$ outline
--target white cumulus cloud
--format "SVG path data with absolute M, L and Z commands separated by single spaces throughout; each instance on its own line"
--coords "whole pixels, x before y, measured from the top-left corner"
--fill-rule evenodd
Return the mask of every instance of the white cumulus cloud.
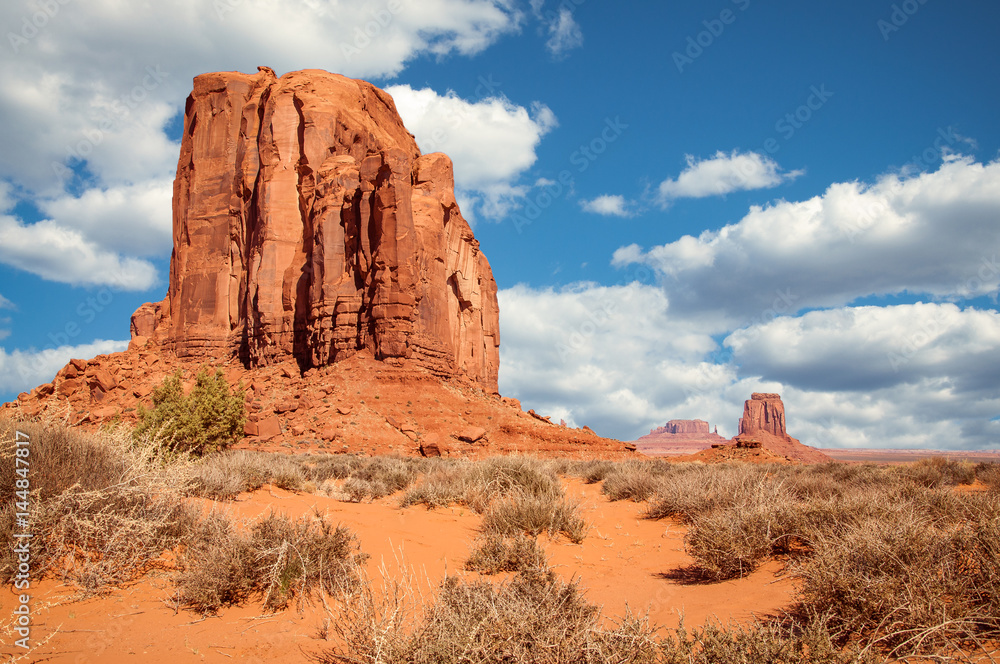
M 157 283 L 157 271 L 149 261 L 124 256 L 104 249 L 98 244 L 85 238 L 79 231 L 68 229 L 49 220 L 26 225 L 9 216 L 0 216 L 0 262 L 52 281 L 78 285 L 108 285 L 125 290 L 141 291 L 149 289 Z
M 554 57 L 559 58 L 565 57 L 568 52 L 582 46 L 584 39 L 582 30 L 576 21 L 571 10 L 565 7 L 561 7 L 557 15 L 550 20 L 548 27 L 549 37 L 546 43 L 546 47 Z
M 518 178 L 534 164 L 537 158 L 536 150 L 543 136 L 557 126 L 556 117 L 546 105 L 535 103 L 529 109 L 511 102 L 503 97 L 489 97 L 475 101 L 466 100 L 449 91 L 443 95 L 429 88 L 414 89 L 406 84 L 385 88 L 393 97 L 405 125 L 413 133 L 422 152 L 445 152 L 452 158 L 455 168 L 456 186 L 466 201 L 477 203 L 475 209 L 489 217 L 496 218 L 505 215 L 528 190 L 526 186 L 517 184 Z
M 936 298 L 967 298 L 996 294 L 1000 288 L 1000 266 L 997 262 L 997 225 L 1000 220 L 1000 162 L 978 163 L 967 157 L 947 158 L 937 171 L 912 176 L 884 175 L 871 185 L 859 182 L 834 183 L 823 195 L 799 202 L 781 201 L 765 207 L 754 207 L 737 223 L 646 250 L 632 244 L 616 251 L 613 263 L 619 266 L 641 263 L 657 270 L 675 311 L 717 314 L 732 330 L 770 313 L 793 313 L 802 309 L 840 307 L 862 297 L 921 292 Z
M 738 191 L 771 188 L 800 176 L 805 172 L 800 170 L 784 172 L 772 158 L 753 152 L 742 153 L 736 150 L 728 154 L 719 151 L 711 158 L 700 160 L 691 155 L 686 156 L 687 166 L 676 178 L 668 178 L 658 186 L 658 200 L 663 206 L 678 198 L 700 198 L 723 195 Z
M 585 211 L 606 216 L 614 216 L 625 217 L 630 216 L 627 203 L 623 196 L 619 195 L 602 195 L 593 199 L 581 201 L 581 207 Z
M 779 392 L 785 402 L 789 432 L 807 444 L 821 446 L 968 449 L 998 447 L 1000 396 L 994 387 L 1000 366 L 1000 314 L 943 304 L 845 308 L 812 312 L 799 318 L 781 317 L 733 332 L 719 345 L 712 320 L 674 311 L 662 288 L 637 282 L 611 287 L 585 283 L 558 289 L 535 289 L 521 285 L 500 291 L 502 335 L 500 387 L 503 394 L 520 398 L 526 407 L 623 439 L 633 439 L 670 419 L 706 419 L 725 436 L 734 436 L 744 400 L 754 391 Z

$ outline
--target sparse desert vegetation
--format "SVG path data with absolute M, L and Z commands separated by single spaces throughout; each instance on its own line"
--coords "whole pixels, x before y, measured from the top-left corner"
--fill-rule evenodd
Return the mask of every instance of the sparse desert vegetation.
M 300 610 L 313 599 L 328 608 L 327 638 L 335 642 L 321 654 L 329 662 L 849 662 L 920 656 L 938 659 L 995 651 L 1000 634 L 1000 474 L 996 464 L 965 464 L 938 459 L 897 467 L 833 464 L 806 466 L 707 465 L 658 461 L 581 461 L 502 457 L 479 461 L 307 454 L 279 455 L 239 450 L 193 455 L 157 445 L 157 438 L 114 428 L 93 435 L 42 424 L 17 424 L 32 438 L 33 574 L 63 579 L 87 594 L 108 593 L 153 571 L 171 580 L 178 605 L 208 615 L 236 605 L 259 604 L 265 611 Z M 578 581 L 551 570 L 546 548 L 551 541 L 580 542 L 590 536 L 587 514 L 565 488 L 569 480 L 600 485 L 606 501 L 637 501 L 645 519 L 682 526 L 691 566 L 662 572 L 684 584 L 711 584 L 751 574 L 769 561 L 778 561 L 797 589 L 784 614 L 736 624 L 709 623 L 667 630 L 652 624 L 640 614 L 611 617 L 589 602 Z M 479 515 L 478 537 L 455 547 L 471 576 L 450 574 L 431 594 L 417 592 L 408 578 L 369 579 L 363 541 L 329 514 L 318 512 L 295 517 L 272 511 L 251 520 L 227 513 L 224 507 L 265 485 L 350 502 L 386 501 L 400 510 L 438 510 L 450 505 Z M 12 422 L 0 422 L 4 503 L 0 535 L 9 539 L 14 526 Z M 0 562 L 5 581 L 12 577 L 15 561 L 8 549 Z

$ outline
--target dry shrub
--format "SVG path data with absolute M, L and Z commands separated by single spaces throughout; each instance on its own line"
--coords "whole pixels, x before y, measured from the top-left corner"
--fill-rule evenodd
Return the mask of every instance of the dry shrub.
M 376 499 L 389 494 L 388 488 L 380 482 L 372 482 L 354 477 L 349 477 L 338 486 L 332 483 L 324 486 L 328 495 L 344 502 L 360 503 L 366 499 Z
M 509 537 L 504 537 L 491 532 L 479 539 L 465 565 L 466 569 L 486 574 L 496 574 L 502 572 L 515 572 L 531 570 L 545 570 L 548 566 L 544 550 L 538 543 L 536 539 L 520 534 Z
M 616 465 L 614 469 L 603 476 L 602 493 L 612 501 L 623 500 L 631 500 L 637 502 L 648 500 L 656 494 L 660 485 L 670 473 L 670 468 L 661 462 L 651 461 L 627 461 Z
M 697 514 L 728 507 L 737 507 L 755 499 L 764 487 L 779 484 L 772 481 L 772 475 L 781 472 L 780 467 L 745 465 L 728 465 L 708 466 L 697 464 L 678 464 L 679 468 L 659 482 L 656 495 L 651 501 L 645 515 L 649 518 L 677 517 L 689 522 Z M 790 493 L 786 488 L 778 492 L 784 495 Z
M 1000 463 L 981 462 L 975 466 L 975 471 L 976 477 L 994 492 L 1000 492 Z
M 423 606 L 404 583 L 391 584 L 380 598 L 369 592 L 343 602 L 342 614 L 331 623 L 345 646 L 326 654 L 322 661 L 345 663 L 413 664 L 574 663 L 604 663 L 639 664 L 659 661 L 659 650 L 654 633 L 645 621 L 629 617 L 611 629 L 601 625 L 599 609 L 585 601 L 576 583 L 566 583 L 551 572 L 521 572 L 505 583 L 471 582 L 448 576 L 434 601 Z
M 976 464 L 952 460 L 942 457 L 925 458 L 913 463 L 899 467 L 899 472 L 924 487 L 933 488 L 958 485 L 967 485 L 973 483 L 976 478 Z
M 569 462 L 565 467 L 559 470 L 564 474 L 569 474 L 582 478 L 586 484 L 591 484 L 602 482 L 610 474 L 616 471 L 619 465 L 616 462 L 604 460 L 589 460 L 585 461 L 577 461 Z
M 778 621 L 763 622 L 725 627 L 711 622 L 700 629 L 686 630 L 682 623 L 675 636 L 665 638 L 662 643 L 662 662 L 673 664 L 785 664 L 792 662 L 803 664 L 866 664 L 876 661 L 874 657 L 860 652 L 856 647 L 839 645 L 829 631 L 826 617 L 812 617 L 803 623 L 785 625 Z
M 744 576 L 754 571 L 771 554 L 774 537 L 771 513 L 758 506 L 750 508 L 728 508 L 697 514 L 685 538 L 685 549 L 708 579 L 719 581 Z
M 483 516 L 481 527 L 484 533 L 502 536 L 513 536 L 527 534 L 535 536 L 544 533 L 554 536 L 560 533 L 564 534 L 575 543 L 582 543 L 588 529 L 587 524 L 577 513 L 577 505 L 565 499 L 557 499 L 550 496 L 536 496 L 518 491 L 494 500 L 489 506 Z
M 357 582 L 359 565 L 368 557 L 357 550 L 356 537 L 346 528 L 333 525 L 322 515 L 305 516 L 297 520 L 272 513 L 260 521 L 241 528 L 217 512 L 213 512 L 190 539 L 184 557 L 185 568 L 178 581 L 181 597 L 186 606 L 205 613 L 213 613 L 223 606 L 241 603 L 253 595 L 262 595 L 265 608 L 272 610 L 283 609 L 294 596 L 304 603 L 313 593 L 332 593 L 342 591 Z
M 951 520 L 930 512 L 916 500 L 857 521 L 836 534 L 818 532 L 813 543 L 814 552 L 797 573 L 803 581 L 802 596 L 806 606 L 829 609 L 840 629 L 867 636 L 871 642 L 897 656 L 934 652 L 945 644 L 971 643 L 984 634 L 1000 636 L 1000 581 L 996 580 L 1000 567 L 998 537 L 1000 533 L 1000 508 L 992 499 L 972 496 L 964 511 L 971 519 Z
M 256 588 L 259 566 L 248 537 L 238 531 L 232 521 L 220 512 L 214 511 L 199 523 L 197 528 L 190 534 L 182 560 L 186 566 L 177 579 L 178 592 L 185 605 L 203 613 L 213 613 L 223 606 L 238 604 L 248 599 Z
M 272 480 L 269 465 L 269 455 L 264 453 L 240 450 L 226 452 L 205 457 L 200 463 L 192 467 L 190 479 L 185 491 L 190 495 L 219 500 L 229 500 L 235 498 L 240 492 L 256 490 Z
M 414 461 L 395 457 L 375 457 L 352 471 L 348 477 L 367 482 L 374 488 L 370 493 L 374 500 L 406 489 L 415 481 L 419 471 L 419 466 Z
M 13 453 L 15 428 L 28 434 L 30 441 L 29 472 L 30 488 L 28 525 L 17 530 L 32 532 L 32 569 L 36 579 L 53 570 L 88 592 L 98 592 L 133 579 L 155 565 L 162 552 L 177 545 L 197 519 L 193 509 L 185 505 L 171 486 L 175 480 L 150 445 L 136 446 L 129 431 L 114 428 L 91 436 L 61 427 L 48 428 L 40 424 L 4 422 L 0 422 L 0 480 L 5 509 L 0 520 L 0 537 L 9 542 L 16 523 L 13 507 L 15 487 Z M 13 557 L 6 551 L 0 574 L 6 581 L 15 572 Z

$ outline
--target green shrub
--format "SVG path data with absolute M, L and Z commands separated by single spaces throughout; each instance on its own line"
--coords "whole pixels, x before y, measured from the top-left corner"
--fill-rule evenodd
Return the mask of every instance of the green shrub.
M 196 384 L 188 395 L 183 393 L 180 371 L 166 378 L 162 385 L 155 389 L 152 396 L 153 410 L 139 409 L 140 424 L 135 431 L 136 437 L 151 435 L 163 441 L 164 446 L 173 451 L 202 455 L 224 449 L 239 440 L 243 435 L 245 421 L 244 406 L 244 391 L 241 383 L 235 391 L 231 391 L 220 368 L 212 375 L 205 366 L 196 374 Z

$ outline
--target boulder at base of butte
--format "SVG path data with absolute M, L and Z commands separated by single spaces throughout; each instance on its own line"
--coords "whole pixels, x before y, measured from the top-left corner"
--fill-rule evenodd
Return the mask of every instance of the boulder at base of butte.
M 739 434 L 731 441 L 694 454 L 684 460 L 700 461 L 712 463 L 731 461 L 745 461 L 763 463 L 826 463 L 834 459 L 788 435 L 785 426 L 785 411 L 780 395 L 772 393 L 753 393 L 750 399 L 745 402 L 743 416 L 740 420 Z
M 53 380 L 3 406 L 3 413 L 91 428 L 116 419 L 134 423 L 138 405 L 150 406 L 152 390 L 178 369 L 189 386 L 201 365 L 223 368 L 231 385 L 244 384 L 248 419 L 242 446 L 258 449 L 477 456 L 510 452 L 537 452 L 576 456 L 625 455 L 628 445 L 579 429 L 568 429 L 522 412 L 518 402 L 498 396 L 499 343 L 497 287 L 489 264 L 455 200 L 452 162 L 442 153 L 423 155 L 400 119 L 391 96 L 367 82 L 312 69 L 278 76 L 265 66 L 254 75 L 225 71 L 197 76 L 188 99 L 173 198 L 173 248 L 166 299 L 142 305 L 131 318 L 131 342 L 126 352 L 70 362 Z

